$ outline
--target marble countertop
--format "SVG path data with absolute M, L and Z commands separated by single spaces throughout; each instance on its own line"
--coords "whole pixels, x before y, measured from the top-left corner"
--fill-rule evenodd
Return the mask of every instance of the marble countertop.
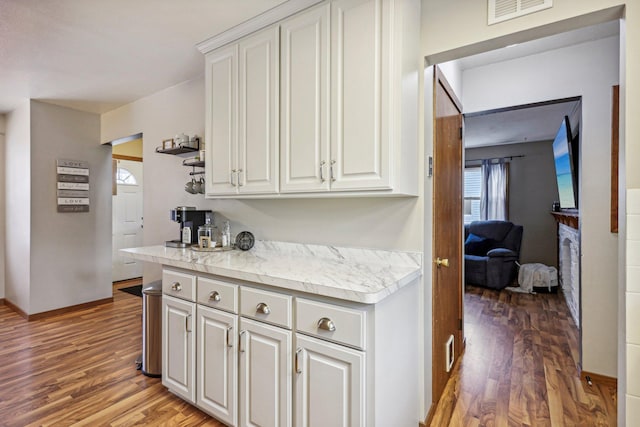
M 199 252 L 188 249 L 169 248 L 164 246 L 156 246 L 122 249 L 121 253 L 125 256 L 144 261 L 228 277 L 276 287 L 361 303 L 376 304 L 422 275 L 422 254 L 417 252 L 407 252 L 349 248 L 266 241 L 257 241 L 251 251 Z

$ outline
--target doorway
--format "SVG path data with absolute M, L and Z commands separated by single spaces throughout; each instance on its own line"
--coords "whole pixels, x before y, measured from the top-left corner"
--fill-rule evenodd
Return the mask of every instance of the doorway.
M 112 282 L 118 282 L 142 277 L 143 271 L 142 262 L 119 255 L 119 249 L 143 246 L 143 174 L 142 135 L 138 134 L 112 142 L 113 174 L 112 223 Z
M 588 152 L 582 151 L 580 169 L 594 172 L 582 180 L 580 208 L 589 218 L 582 223 L 589 240 L 598 244 L 590 245 L 579 255 L 583 261 L 582 279 L 588 288 L 580 296 L 580 306 L 599 306 L 600 316 L 585 312 L 579 320 L 583 331 L 582 343 L 583 370 L 594 369 L 608 371 L 610 376 L 615 378 L 617 307 L 617 237 L 609 232 L 609 206 L 601 201 L 609 199 L 609 174 L 606 169 L 611 157 L 609 145 L 611 126 L 606 125 L 611 113 L 611 86 L 617 84 L 619 58 L 618 21 L 612 21 L 596 31 L 602 37 L 595 40 L 591 37 L 563 45 L 559 45 L 519 56 L 509 49 L 492 52 L 493 62 L 480 65 L 478 56 L 465 59 L 469 68 L 442 65 L 453 77 L 454 90 L 461 98 L 466 111 L 477 112 L 521 104 L 533 103 L 548 99 L 568 98 L 582 96 L 586 116 L 580 130 L 582 144 L 587 146 Z M 564 52 L 575 52 L 571 67 L 556 67 L 543 64 L 543 59 L 563 57 Z M 434 291 L 431 306 L 435 309 L 440 303 Z M 545 214 L 551 219 L 551 206 L 545 206 Z M 582 32 L 594 34 L 593 27 L 587 27 Z M 515 67 L 518 63 L 527 65 L 525 70 Z M 601 283 L 608 283 L 607 291 L 601 290 Z M 595 82 L 585 83 L 583 78 L 592 78 Z M 434 391 L 433 401 L 437 402 L 439 398 Z M 606 55 L 597 55 L 596 52 L 605 51 Z M 606 271 L 610 279 L 602 278 Z M 606 310 L 600 308 L 602 304 L 608 306 Z M 433 348 L 434 362 L 437 349 Z M 598 362 L 607 359 L 607 365 Z M 457 90 L 464 87 L 465 93 Z M 608 33 L 612 27 L 616 32 Z

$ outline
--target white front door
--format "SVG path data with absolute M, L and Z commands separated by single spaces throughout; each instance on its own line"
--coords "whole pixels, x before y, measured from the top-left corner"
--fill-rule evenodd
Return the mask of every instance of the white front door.
M 126 160 L 117 160 L 117 176 L 118 180 L 117 189 L 117 195 L 113 196 L 112 213 L 113 220 L 112 235 L 113 259 L 112 282 L 142 277 L 142 262 L 121 256 L 119 249 L 142 246 L 143 208 L 142 162 Z

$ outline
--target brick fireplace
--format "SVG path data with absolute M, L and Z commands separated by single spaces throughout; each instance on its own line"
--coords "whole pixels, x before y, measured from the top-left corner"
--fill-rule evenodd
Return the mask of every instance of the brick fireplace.
M 553 214 L 558 224 L 558 246 L 559 268 L 559 278 L 562 291 L 572 316 L 577 326 L 580 327 L 580 265 L 581 259 L 579 222 L 579 218 L 577 213 L 554 212 Z

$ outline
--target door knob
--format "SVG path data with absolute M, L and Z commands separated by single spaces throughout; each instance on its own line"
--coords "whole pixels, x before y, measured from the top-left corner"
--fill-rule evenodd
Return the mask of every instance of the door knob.
M 438 268 L 439 267 L 443 266 L 445 267 L 449 267 L 449 260 L 447 259 L 442 259 L 438 257 L 435 262 Z

